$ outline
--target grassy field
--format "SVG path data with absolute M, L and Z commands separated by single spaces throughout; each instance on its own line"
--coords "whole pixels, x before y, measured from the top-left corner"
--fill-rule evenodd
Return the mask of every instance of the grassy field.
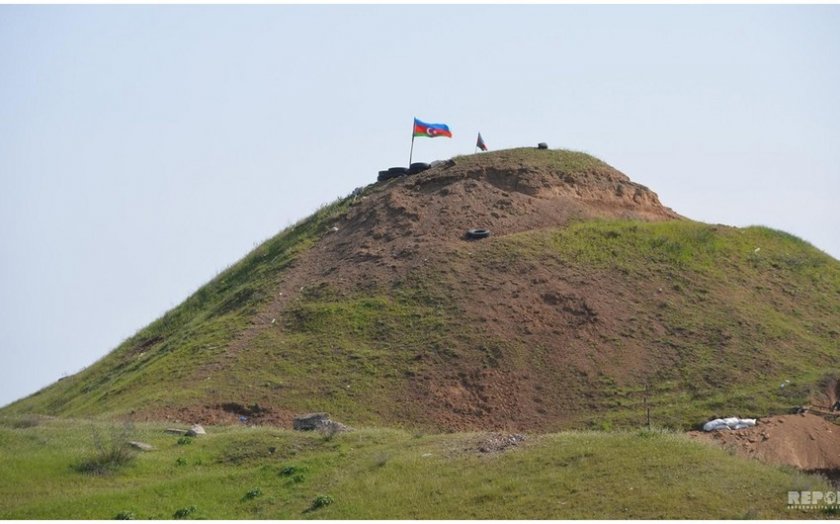
M 628 518 L 797 518 L 826 517 L 824 513 L 786 510 L 787 490 L 829 490 L 822 478 L 739 458 L 720 449 L 693 442 L 680 435 L 662 431 L 618 432 L 570 432 L 529 436 L 524 442 L 503 452 L 482 453 L 477 450 L 487 433 L 417 434 L 388 429 L 363 429 L 330 437 L 316 433 L 300 433 L 264 427 L 209 427 L 208 435 L 187 439 L 164 433 L 161 425 L 123 426 L 113 422 L 20 416 L 0 418 L 0 519 L 175 519 L 315 519 Z M 98 474 L 80 471 L 80 467 L 101 449 L 126 440 L 140 440 L 156 446 L 154 451 L 138 453 L 124 465 Z

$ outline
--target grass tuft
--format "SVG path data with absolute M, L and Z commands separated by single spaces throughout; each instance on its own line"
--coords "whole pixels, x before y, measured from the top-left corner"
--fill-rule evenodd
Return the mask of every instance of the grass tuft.
M 132 449 L 128 443 L 130 439 L 131 429 L 130 424 L 120 427 L 110 426 L 105 434 L 96 426 L 91 427 L 93 449 L 92 453 L 71 466 L 76 472 L 98 475 L 103 475 L 113 473 L 133 463 L 137 455 L 136 451 Z

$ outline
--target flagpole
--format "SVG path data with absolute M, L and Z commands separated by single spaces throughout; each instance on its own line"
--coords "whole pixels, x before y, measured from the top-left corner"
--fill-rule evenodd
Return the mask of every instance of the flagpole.
M 415 136 L 414 132 L 415 126 L 414 122 L 416 122 L 416 117 L 414 117 L 414 119 L 412 127 L 412 136 L 410 154 L 409 162 L 408 166 L 410 167 L 412 161 L 413 153 L 413 148 Z

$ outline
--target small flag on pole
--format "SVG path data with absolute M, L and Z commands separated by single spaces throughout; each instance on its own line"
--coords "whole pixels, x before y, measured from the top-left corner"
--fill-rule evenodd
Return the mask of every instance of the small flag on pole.
M 478 135 L 476 145 L 477 148 L 482 150 L 483 151 L 487 151 L 487 147 L 479 131 Z
M 415 118 L 414 121 L 414 125 L 413 136 L 416 137 L 420 136 L 433 138 L 438 137 L 452 137 L 452 134 L 446 124 L 442 124 L 436 123 L 432 124 L 423 122 Z

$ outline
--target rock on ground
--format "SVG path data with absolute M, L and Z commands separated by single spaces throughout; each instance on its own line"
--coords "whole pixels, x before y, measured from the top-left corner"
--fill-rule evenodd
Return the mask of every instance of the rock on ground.
M 308 431 L 324 429 L 330 430 L 335 432 L 348 431 L 348 427 L 341 423 L 331 420 L 328 413 L 323 412 L 300 415 L 293 418 L 293 430 Z
M 132 447 L 136 449 L 138 449 L 142 451 L 151 451 L 155 448 L 151 445 L 143 442 L 137 441 L 129 441 L 128 444 Z
M 185 433 L 186 436 L 194 437 L 200 435 L 206 435 L 206 431 L 201 425 L 195 424 L 187 431 Z

